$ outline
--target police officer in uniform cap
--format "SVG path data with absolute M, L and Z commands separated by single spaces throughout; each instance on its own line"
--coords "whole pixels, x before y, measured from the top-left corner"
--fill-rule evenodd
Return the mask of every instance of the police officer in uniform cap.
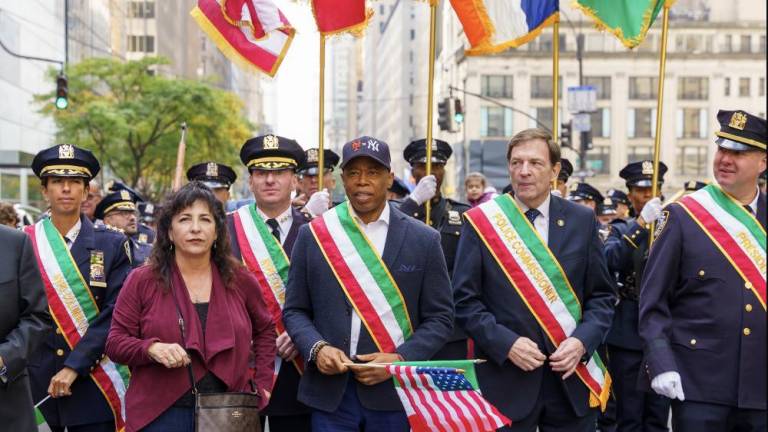
M 607 339 L 609 355 L 609 367 L 613 380 L 618 431 L 642 430 L 647 431 L 666 431 L 669 411 L 669 400 L 664 397 L 638 389 L 637 385 L 642 357 L 642 344 L 637 330 L 639 285 L 647 257 L 648 245 L 648 224 L 656 220 L 661 213 L 661 202 L 659 198 L 652 198 L 651 191 L 653 172 L 653 162 L 645 160 L 628 164 L 618 174 L 625 180 L 629 192 L 628 197 L 638 218 L 612 224 L 604 249 L 609 269 L 616 279 L 619 290 L 619 302 L 616 307 L 613 323 Z M 660 189 L 667 169 L 666 165 L 660 162 L 658 179 Z
M 628 198 L 627 194 L 620 190 L 614 189 L 612 188 L 607 191 L 606 196 L 611 199 L 616 207 L 617 214 L 617 218 L 625 220 L 631 216 L 632 212 L 631 207 L 631 203 Z
M 290 257 L 300 227 L 310 221 L 309 217 L 292 206 L 291 195 L 297 184 L 296 171 L 304 163 L 305 155 L 300 145 L 292 139 L 270 134 L 253 138 L 245 142 L 240 152 L 241 161 L 249 170 L 249 186 L 255 198 L 255 204 L 248 204 L 255 214 L 262 219 L 281 244 L 287 256 Z M 296 400 L 300 375 L 292 361 L 296 358 L 297 352 L 290 337 L 284 332 L 277 337 L 278 353 L 282 359 L 280 368 L 268 406 L 261 413 L 268 418 L 270 431 L 277 432 L 299 432 L 311 430 L 311 421 L 308 407 Z M 238 260 L 242 260 L 244 250 L 250 250 L 255 257 L 254 247 L 247 238 L 239 238 L 234 213 L 229 213 L 227 220 L 233 253 Z
M 604 198 L 600 192 L 596 188 L 589 184 L 584 182 L 580 182 L 572 185 L 571 190 L 568 196 L 568 200 L 583 205 L 592 209 L 597 213 L 598 204 L 602 202 Z
M 566 197 L 568 190 L 567 183 L 570 177 L 573 173 L 573 166 L 569 160 L 561 157 L 561 169 L 558 175 L 556 183 L 556 190 L 560 192 L 560 197 Z
M 142 222 L 139 221 L 137 233 L 129 237 L 134 241 L 143 244 L 150 244 L 154 243 L 155 237 L 155 232 L 150 226 Z M 132 188 L 119 181 L 113 180 L 108 185 L 108 190 L 111 192 L 118 192 L 122 190 L 126 190 L 133 196 L 136 203 L 142 203 L 146 202 L 142 195 Z
M 135 241 L 133 237 L 137 234 L 138 228 L 138 213 L 135 201 L 135 197 L 126 190 L 121 190 L 118 192 L 112 192 L 104 197 L 96 207 L 94 214 L 96 218 L 102 220 L 105 225 L 120 230 L 129 237 L 132 251 L 132 263 L 134 268 L 138 267 L 144 264 L 149 256 L 152 249 L 152 245 L 148 243 Z
M 235 171 L 229 166 L 211 161 L 207 161 L 191 166 L 186 173 L 187 181 L 200 181 L 211 189 L 219 202 L 221 202 L 225 209 L 230 197 L 230 188 L 237 178 Z
M 91 373 L 105 358 L 104 349 L 112 315 L 112 309 L 124 280 L 131 268 L 131 253 L 129 241 L 122 232 L 103 226 L 95 226 L 81 211 L 81 206 L 88 193 L 88 182 L 100 171 L 99 163 L 91 152 L 65 143 L 46 149 L 36 155 L 32 163 L 32 170 L 41 180 L 42 193 L 50 205 L 50 220 L 41 220 L 38 224 L 51 224 L 60 236 L 37 237 L 43 225 L 36 226 L 36 248 L 39 258 L 47 268 L 51 269 L 58 265 L 68 265 L 68 260 L 63 262 L 51 253 L 40 248 L 41 242 L 68 248 L 71 256 L 72 271 L 80 273 L 65 283 L 78 292 L 87 291 L 86 299 L 78 298 L 80 304 L 91 303 L 95 315 L 87 317 L 87 328 L 76 343 L 69 332 L 70 342 L 75 342 L 71 349 L 63 333 L 66 328 L 72 329 L 72 321 L 77 319 L 78 314 L 71 311 L 70 297 L 60 298 L 57 292 L 49 291 L 48 304 L 62 306 L 50 308 L 56 320 L 55 330 L 49 332 L 42 347 L 29 360 L 29 372 L 34 402 L 38 402 L 51 395 L 39 408 L 52 431 L 114 431 L 116 427 L 113 411 Z
M 294 204 L 303 209 L 313 216 L 318 216 L 331 207 L 331 194 L 335 188 L 336 181 L 333 176 L 333 172 L 340 159 L 339 155 L 331 150 L 324 149 L 323 156 L 324 154 L 323 163 L 324 168 L 323 177 L 323 186 L 320 191 L 318 184 L 319 164 L 319 148 L 310 148 L 305 151 L 305 162 L 299 167 L 298 174 L 301 193 L 294 201 Z
M 441 244 L 447 265 L 449 276 L 453 274 L 454 261 L 463 224 L 463 213 L 471 208 L 468 204 L 462 203 L 442 196 L 440 189 L 443 181 L 445 165 L 452 154 L 452 150 L 449 144 L 441 140 L 433 139 L 431 175 L 426 177 L 426 139 L 419 139 L 411 142 L 404 150 L 403 155 L 405 160 L 411 165 L 412 173 L 417 185 L 408 197 L 402 200 L 399 209 L 405 213 L 423 222 L 425 218 L 425 210 L 424 203 L 429 199 L 431 203 L 430 218 L 429 225 L 441 232 Z M 462 359 L 467 358 L 467 337 L 459 327 L 454 325 L 454 331 L 448 342 L 433 358 L 439 359 Z
M 704 431 L 764 431 L 768 429 L 766 408 L 767 382 L 765 282 L 766 267 L 765 260 L 766 196 L 758 190 L 757 181 L 759 174 L 766 169 L 766 143 L 768 139 L 766 120 L 742 111 L 721 111 L 717 115 L 720 126 L 716 141 L 718 147 L 714 156 L 713 171 L 716 182 L 666 207 L 656 226 L 655 240 L 651 248 L 640 291 L 639 333 L 643 342 L 644 354 L 643 380 L 656 392 L 672 398 L 672 424 L 675 432 Z

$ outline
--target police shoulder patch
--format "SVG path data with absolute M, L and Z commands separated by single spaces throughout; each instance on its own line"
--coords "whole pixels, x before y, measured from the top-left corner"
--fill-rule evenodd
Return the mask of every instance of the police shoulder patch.
M 663 210 L 656 223 L 654 234 L 654 238 L 658 238 L 661 234 L 666 226 L 669 216 L 669 210 Z
M 448 224 L 451 225 L 461 225 L 462 223 L 461 216 L 459 212 L 455 210 L 449 210 L 448 213 Z

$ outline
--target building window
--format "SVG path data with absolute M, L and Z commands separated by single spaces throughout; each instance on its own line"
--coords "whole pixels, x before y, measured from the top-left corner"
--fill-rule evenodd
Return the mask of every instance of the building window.
M 513 75 L 483 75 L 481 79 L 481 92 L 483 96 L 499 98 L 513 98 Z
M 763 77 L 759 78 L 759 96 L 765 96 L 765 78 L 761 78 Z
M 706 138 L 708 130 L 708 109 L 690 108 L 683 108 L 677 110 L 677 120 L 676 124 L 677 128 L 677 138 Z
M 629 94 L 629 99 L 636 100 L 644 100 L 655 99 L 657 98 L 658 84 L 658 77 L 630 77 Z
M 742 97 L 749 97 L 750 95 L 750 78 L 748 77 L 743 77 L 739 79 L 739 96 Z
M 628 130 L 628 138 L 646 138 L 653 137 L 655 124 L 656 110 L 651 108 L 629 108 L 627 122 Z
M 724 40 L 723 48 L 722 51 L 728 53 L 733 51 L 733 40 L 732 35 L 725 35 Z
M 705 51 L 705 40 L 703 35 L 691 34 L 685 35 L 678 35 L 675 40 L 675 51 L 683 53 L 700 53 Z
M 128 11 L 129 18 L 155 18 L 155 5 L 154 1 L 130 1 Z
M 512 136 L 512 111 L 501 107 L 481 107 L 481 136 L 486 137 L 508 137 Z
M 138 52 L 153 53 L 155 48 L 154 47 L 154 36 L 143 35 L 137 36 L 131 35 L 133 36 L 128 36 L 128 52 Z
M 677 150 L 677 170 L 676 174 L 679 176 L 690 176 L 697 178 L 708 175 L 709 168 L 707 160 L 708 158 L 708 150 L 706 146 L 680 146 Z
M 551 76 L 531 76 L 531 98 L 536 99 L 543 99 L 552 98 L 552 80 Z M 562 77 L 560 77 L 558 81 L 558 95 L 562 97 Z
M 538 123 L 545 125 L 550 129 L 553 122 L 553 111 L 551 107 L 539 107 L 533 109 L 533 116 L 537 119 Z M 537 123 L 535 127 L 542 127 Z
M 627 150 L 628 159 L 627 160 L 627 164 L 646 160 L 652 160 L 653 155 L 652 152 L 652 147 L 649 145 L 643 145 L 639 146 L 629 146 Z
M 728 77 L 727 76 L 724 80 L 724 96 L 730 96 L 731 94 L 731 79 Z
M 600 138 L 610 138 L 610 108 L 598 108 L 595 112 L 590 114 L 592 136 Z
M 751 52 L 751 36 L 749 35 L 742 35 L 740 39 L 740 52 L 744 53 L 748 53 Z
M 603 174 L 604 175 L 610 173 L 610 146 L 596 146 L 591 150 L 589 150 L 586 156 L 586 168 L 593 171 L 599 175 Z
M 761 53 L 765 53 L 766 51 L 766 35 L 761 35 L 759 38 L 759 48 L 758 46 L 759 51 L 757 52 Z
M 415 38 L 415 30 L 411 29 L 410 32 L 410 40 L 414 40 Z
M 596 88 L 597 100 L 611 100 L 611 77 L 584 77 L 584 84 L 588 86 L 592 86 Z
M 552 52 L 553 48 L 553 38 L 551 34 L 542 34 L 527 44 L 529 51 L 537 52 Z M 560 43 L 559 48 L 561 52 L 567 51 L 566 40 L 565 35 L 560 35 L 559 38 Z
M 682 77 L 678 79 L 678 99 L 683 100 L 706 100 L 708 97 L 708 90 L 709 82 L 707 77 Z

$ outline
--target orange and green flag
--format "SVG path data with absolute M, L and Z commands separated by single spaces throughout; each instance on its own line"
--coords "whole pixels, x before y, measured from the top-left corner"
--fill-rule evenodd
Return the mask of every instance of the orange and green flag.
M 670 7 L 675 0 L 577 0 L 574 5 L 595 22 L 596 27 L 614 34 L 626 47 L 631 49 L 641 44 L 645 38 L 649 29 L 652 25 L 663 7 Z

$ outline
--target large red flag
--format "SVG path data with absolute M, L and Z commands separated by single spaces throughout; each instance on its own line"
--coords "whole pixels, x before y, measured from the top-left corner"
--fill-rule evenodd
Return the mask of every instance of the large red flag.
M 326 36 L 346 32 L 355 33 L 359 33 L 367 26 L 368 20 L 373 12 L 365 7 L 365 0 L 312 0 L 312 6 L 313 12 L 318 29 L 321 34 Z
M 275 75 L 294 37 L 295 31 L 286 18 L 272 0 L 199 0 L 197 5 L 190 13 L 201 28 L 227 57 L 244 69 L 261 71 L 271 76 Z

